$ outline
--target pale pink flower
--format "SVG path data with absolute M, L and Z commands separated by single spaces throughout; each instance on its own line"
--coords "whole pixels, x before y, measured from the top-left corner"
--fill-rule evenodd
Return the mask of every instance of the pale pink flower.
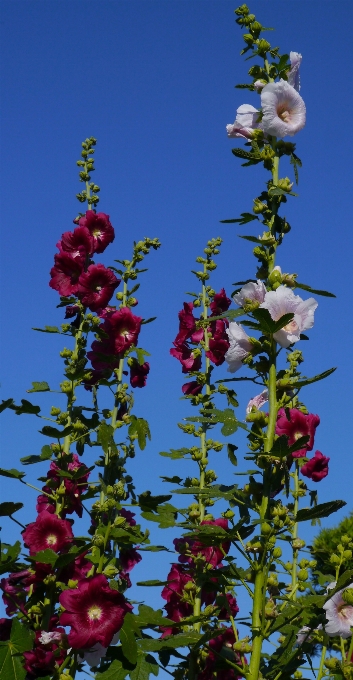
M 299 630 L 296 636 L 297 640 L 295 644 L 295 646 L 299 646 L 303 644 L 304 642 L 313 640 L 312 639 L 312 633 L 314 632 L 322 629 L 322 624 L 319 624 L 315 630 L 314 630 L 307 626 L 305 626 Z
M 304 301 L 300 296 L 295 295 L 291 289 L 281 284 L 275 291 L 270 291 L 266 293 L 264 301 L 259 307 L 269 310 L 272 320 L 276 321 L 286 314 L 290 313 L 294 313 L 293 319 L 283 328 L 274 334 L 274 338 L 282 347 L 286 348 L 290 345 L 300 340 L 300 334 L 306 330 L 312 328 L 314 321 L 314 312 L 318 305 L 317 301 L 313 297 Z
M 267 81 L 259 79 L 254 82 L 254 87 L 259 94 L 263 88 L 268 84 Z
M 246 408 L 246 414 L 248 414 L 251 412 L 253 405 L 256 409 L 260 409 L 268 400 L 268 390 L 264 389 L 260 394 L 251 399 L 250 400 Z
M 265 131 L 263 133 L 279 137 L 292 136 L 304 127 L 306 120 L 306 108 L 303 100 L 297 91 L 288 82 L 281 79 L 280 82 L 270 83 L 264 87 L 261 93 L 261 101 L 263 116 L 261 123 L 261 128 Z
M 62 633 L 61 632 L 51 631 L 53 632 L 42 631 L 41 634 L 38 639 L 41 644 L 45 645 L 60 641 L 62 637 Z
M 325 626 L 325 632 L 330 636 L 339 636 L 345 639 L 352 635 L 351 627 L 353 627 L 353 607 L 345 602 L 342 597 L 343 590 L 341 590 L 336 593 L 327 601 L 323 607 L 326 612 L 326 618 L 328 622 Z M 348 587 L 353 590 L 353 584 Z
M 243 360 L 248 356 L 252 348 L 252 345 L 249 337 L 245 332 L 242 326 L 235 322 L 231 322 L 228 329 L 226 331 L 231 345 L 225 355 L 225 359 L 228 364 L 228 372 L 234 373 L 241 368 Z
M 290 56 L 291 69 L 288 73 L 288 82 L 291 86 L 295 88 L 295 90 L 299 92 L 300 88 L 300 80 L 299 71 L 302 59 L 302 55 L 296 52 L 291 51 L 289 56 Z
M 244 306 L 248 300 L 253 301 L 257 301 L 261 303 L 265 300 L 266 288 L 264 284 L 261 280 L 257 280 L 257 282 L 250 282 L 245 285 L 239 292 L 233 295 L 234 302 L 240 306 Z
M 103 646 L 101 643 L 97 642 L 94 646 L 87 650 L 84 650 L 80 658 L 82 661 L 86 661 L 90 667 L 97 666 L 99 665 L 101 659 L 105 658 L 108 648 Z M 119 630 L 113 637 L 110 646 L 116 644 L 119 640 L 120 634 Z
M 259 128 L 258 117 L 259 119 L 259 111 L 251 105 L 245 104 L 238 107 L 236 118 L 234 124 L 228 124 L 226 127 L 228 137 L 234 137 L 251 138 L 254 130 L 255 129 Z

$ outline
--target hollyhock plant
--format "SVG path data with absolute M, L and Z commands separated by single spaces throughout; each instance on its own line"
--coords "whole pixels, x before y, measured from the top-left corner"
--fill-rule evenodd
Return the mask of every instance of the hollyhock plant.
M 142 318 L 134 315 L 128 307 L 124 307 L 119 310 L 110 312 L 106 317 L 104 323 L 99 327 L 108 334 L 109 338 L 113 344 L 115 353 L 123 353 L 133 345 L 136 345 L 141 326 Z
M 106 578 L 102 573 L 79 582 L 77 588 L 65 590 L 59 597 L 60 603 L 65 610 L 60 617 L 61 625 L 71 627 L 68 637 L 69 645 L 75 649 L 90 648 L 98 642 L 106 648 L 110 643 L 114 635 L 121 629 L 126 613 L 131 611 L 132 607 L 119 592 L 110 588 Z
M 104 213 L 97 213 L 92 210 L 88 210 L 85 215 L 79 219 L 79 227 L 83 227 L 88 230 L 93 240 L 93 252 L 98 253 L 103 253 L 107 246 L 114 240 L 115 236 L 114 230 L 110 222 L 109 216 Z
M 201 393 L 203 388 L 202 384 L 200 384 L 196 381 L 192 381 L 188 383 L 185 383 L 182 387 L 182 391 L 185 396 L 195 396 Z
M 78 295 L 83 305 L 95 312 L 106 307 L 112 296 L 120 281 L 111 270 L 100 264 L 93 264 L 88 267 L 87 271 L 81 274 L 78 284 Z
M 65 649 L 60 649 L 58 644 L 65 633 L 64 628 L 60 628 L 52 632 L 37 631 L 36 634 L 34 646 L 32 650 L 23 652 L 25 662 L 24 667 L 27 672 L 29 677 L 38 678 L 53 673 L 63 662 L 67 654 Z
M 191 565 L 194 563 L 193 556 L 202 555 L 206 562 L 216 568 L 220 565 L 225 555 L 229 552 L 230 546 L 230 542 L 226 541 L 220 546 L 207 546 L 197 539 L 177 539 L 179 538 L 173 540 L 176 550 L 180 553 L 179 562 Z M 228 530 L 228 521 L 222 517 L 215 520 L 205 520 L 200 523 L 200 526 L 206 525 L 217 526 L 226 531 Z M 187 555 L 186 552 L 191 553 L 191 555 Z
M 70 253 L 62 251 L 54 256 L 54 267 L 50 270 L 51 279 L 48 286 L 58 291 L 61 296 L 69 296 L 77 293 L 79 288 L 79 278 L 83 271 L 84 261 L 83 257 L 79 256 L 75 257 Z
M 305 126 L 306 120 L 306 108 L 303 99 L 295 89 L 285 79 L 278 82 L 270 83 L 263 88 L 261 92 L 261 105 L 263 114 L 261 126 L 265 134 L 278 137 L 293 136 Z
M 351 627 L 353 627 L 353 606 L 347 603 L 342 597 L 343 589 L 336 593 L 325 603 L 323 607 L 326 612 L 327 623 L 325 626 L 325 632 L 330 636 L 339 636 L 346 639 L 352 635 Z M 353 585 L 351 585 L 345 590 L 353 590 Z
M 78 227 L 72 232 L 68 231 L 63 234 L 60 241 L 56 244 L 59 250 L 71 253 L 73 257 L 89 256 L 93 253 L 94 241 L 88 229 L 84 227 Z
M 239 612 L 239 608 L 235 597 L 228 592 L 225 596 L 227 603 L 227 607 L 225 604 L 222 608 L 219 613 L 219 619 L 224 620 L 229 620 L 230 616 L 235 617 Z
M 320 424 L 320 419 L 318 415 L 312 414 L 305 414 L 297 409 L 289 409 L 289 421 L 286 414 L 286 410 L 282 408 L 278 412 L 276 427 L 276 434 L 280 436 L 285 435 L 288 437 L 288 442 L 289 446 L 295 444 L 298 439 L 304 436 L 309 436 L 309 440 L 302 449 L 293 452 L 292 455 L 295 458 L 306 456 L 306 452 L 312 450 L 314 445 L 314 438 L 317 426 Z
M 274 338 L 281 347 L 287 348 L 292 344 L 300 340 L 300 333 L 313 327 L 314 323 L 314 313 L 318 305 L 317 301 L 313 298 L 304 301 L 300 296 L 296 296 L 291 289 L 281 284 L 275 291 L 270 291 L 266 293 L 264 300 L 259 307 L 269 310 L 272 320 L 277 321 L 286 314 L 293 313 L 294 317 L 286 326 L 274 334 Z
M 170 354 L 179 360 L 183 367 L 182 370 L 183 373 L 187 373 L 191 371 L 196 371 L 200 369 L 201 365 L 201 357 L 198 350 L 192 350 L 185 341 L 183 344 L 178 345 L 174 342 L 175 347 L 170 349 Z
M 209 348 L 205 353 L 212 363 L 213 363 L 217 366 L 221 365 L 225 360 L 225 356 L 229 348 L 229 342 L 227 334 L 227 323 L 222 320 L 217 320 L 212 322 L 210 327 L 207 330 L 213 335 L 209 339 Z
M 231 628 L 224 628 L 224 632 L 209 641 L 209 652 L 205 662 L 205 667 L 198 676 L 198 680 L 210 680 L 216 677 L 216 680 L 241 680 L 242 676 L 235 674 L 234 669 L 229 666 L 223 661 L 223 666 L 220 666 L 220 662 L 221 658 L 230 657 L 232 661 L 241 664 L 241 657 L 239 653 L 233 651 L 233 646 L 236 641 L 233 629 Z M 222 651 L 225 647 L 227 651 L 223 656 Z
M 141 366 L 137 360 L 133 360 L 132 364 L 130 366 L 130 382 L 131 386 L 135 388 L 137 387 L 141 388 L 145 386 L 147 381 L 147 376 L 150 370 L 150 366 L 148 362 L 144 362 Z
M 192 343 L 198 343 L 204 337 L 204 332 L 202 328 L 197 330 L 196 327 L 196 320 L 193 315 L 193 311 L 194 307 L 193 303 L 183 302 L 183 309 L 178 313 L 179 321 L 179 331 L 175 339 L 174 344 L 178 345 L 182 345 L 186 340 L 190 338 Z
M 302 55 L 296 52 L 291 51 L 289 56 L 290 58 L 291 68 L 287 75 L 288 79 L 288 83 L 297 91 L 300 92 L 300 78 L 299 71 L 302 59 Z
M 231 300 L 227 296 L 224 288 L 222 288 L 219 293 L 215 294 L 211 303 L 210 304 L 210 309 L 213 316 L 219 315 L 228 310 L 231 303 Z
M 246 333 L 241 325 L 235 322 L 231 322 L 227 331 L 230 347 L 225 355 L 225 359 L 228 364 L 228 372 L 234 373 L 241 368 L 244 359 L 248 357 L 252 349 L 252 344 L 249 337 Z
M 260 409 L 268 400 L 268 390 L 264 389 L 260 394 L 250 399 L 246 408 L 246 414 L 252 413 L 251 412 L 253 407 L 256 409 Z
M 164 608 L 167 612 L 168 618 L 176 622 L 178 622 L 192 613 L 192 605 L 183 599 L 183 592 L 186 585 L 193 582 L 193 578 L 185 568 L 179 564 L 172 564 L 171 569 L 167 577 L 168 585 L 165 586 L 162 591 L 161 596 L 167 603 Z M 169 628 L 165 628 L 162 637 L 164 637 L 173 631 Z
M 1 579 L 0 583 L 0 587 L 3 592 L 2 598 L 6 608 L 6 612 L 7 616 L 11 616 L 17 612 L 17 609 L 23 611 L 26 599 L 26 593 L 30 586 L 28 580 L 31 575 L 30 570 L 24 570 L 16 573 L 10 573 L 9 577 Z
M 234 294 L 233 297 L 234 302 L 243 308 L 246 304 L 256 302 L 260 304 L 264 301 L 267 290 L 263 282 L 258 279 L 257 282 L 250 282 L 243 286 L 239 292 Z
M 314 457 L 311 459 L 300 468 L 301 473 L 313 481 L 318 482 L 325 478 L 328 474 L 328 463 L 330 459 L 329 457 L 325 457 L 320 451 L 316 451 Z
M 77 454 L 72 454 L 72 460 L 67 465 L 68 472 L 74 473 L 80 470 L 80 475 L 78 479 L 74 480 L 67 478 L 63 479 L 60 475 L 61 469 L 54 461 L 51 462 L 47 477 L 49 484 L 43 487 L 43 491 L 49 493 L 54 489 L 58 489 L 63 482 L 66 490 L 65 501 L 65 506 L 62 512 L 62 516 L 76 512 L 81 518 L 83 509 L 82 507 L 81 496 L 87 489 L 87 483 L 90 473 L 86 465 L 79 460 Z M 48 507 L 48 512 L 53 512 L 52 508 Z M 44 506 L 44 500 L 39 503 Z
M 243 104 L 237 109 L 235 122 L 226 126 L 227 133 L 228 137 L 251 139 L 253 135 L 254 130 L 260 128 L 260 113 L 254 106 L 247 104 Z
M 68 520 L 61 519 L 56 515 L 51 513 L 44 509 L 37 517 L 36 521 L 27 525 L 26 529 L 22 532 L 24 543 L 29 549 L 30 555 L 34 555 L 38 552 L 48 548 L 56 552 L 58 552 L 66 548 L 70 545 L 73 538 L 73 534 L 71 524 Z

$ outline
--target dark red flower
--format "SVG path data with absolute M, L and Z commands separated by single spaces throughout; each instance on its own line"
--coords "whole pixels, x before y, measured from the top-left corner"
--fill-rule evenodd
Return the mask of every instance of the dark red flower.
M 168 585 L 163 588 L 161 595 L 163 599 L 167 601 L 165 608 L 170 619 L 177 622 L 190 615 L 191 615 L 193 608 L 189 603 L 182 599 L 185 586 L 189 583 L 194 581 L 184 566 L 177 564 L 172 564 L 171 569 L 167 577 Z M 164 631 L 164 636 L 170 633 L 165 630 Z
M 67 610 L 60 616 L 60 623 L 64 626 L 70 626 L 71 630 L 68 636 L 69 645 L 75 649 L 88 648 L 99 642 L 103 647 L 108 647 L 115 633 L 121 629 L 126 614 L 132 610 L 131 606 L 119 592 L 110 588 L 106 578 L 102 573 L 91 578 L 80 581 L 77 588 L 64 591 L 59 598 L 60 604 Z
M 229 619 L 231 614 L 234 618 L 239 611 L 239 607 L 238 607 L 236 598 L 229 593 L 228 592 L 225 596 L 227 600 L 228 606 L 228 608 L 224 605 L 220 611 L 219 616 L 218 614 L 219 619 Z
M 131 511 L 124 509 L 126 508 L 121 508 L 120 511 L 120 515 L 125 518 L 129 525 L 131 526 L 135 526 L 136 524 L 136 520 L 134 519 L 135 515 L 136 514 L 131 512 Z
M 293 445 L 300 437 L 309 436 L 309 439 L 303 448 L 292 453 L 293 458 L 299 458 L 305 456 L 307 451 L 312 451 L 314 444 L 314 439 L 316 428 L 320 423 L 320 419 L 318 415 L 312 414 L 304 414 L 297 409 L 289 409 L 289 421 L 287 418 L 285 409 L 281 408 L 278 413 L 276 428 L 276 435 L 286 435 L 288 438 L 288 442 L 289 446 Z
M 44 495 L 41 495 L 37 497 L 37 501 L 36 508 L 37 512 L 40 513 L 44 510 L 48 511 L 49 513 L 54 514 L 55 512 L 55 504 L 51 499 Z
M 72 254 L 61 251 L 60 253 L 54 255 L 55 266 L 50 270 L 51 279 L 49 283 L 49 286 L 58 291 L 61 296 L 69 296 L 77 293 L 79 285 L 78 280 L 83 271 L 84 261 L 83 257 L 74 257 Z
M 10 638 L 12 623 L 12 619 L 0 618 L 0 641 L 8 641 Z
M 92 311 L 96 311 L 105 308 L 120 282 L 111 270 L 100 264 L 91 264 L 86 271 L 82 273 L 79 279 L 78 295 L 82 303 Z
M 94 251 L 94 241 L 89 230 L 86 228 L 81 226 L 76 228 L 73 232 L 69 231 L 63 234 L 60 241 L 56 244 L 59 250 L 71 253 L 75 257 L 84 255 L 85 256 L 91 255 Z
M 194 396 L 198 394 L 202 391 L 203 386 L 196 381 L 192 381 L 188 383 L 185 383 L 182 387 L 182 391 L 184 395 L 189 395 Z
M 104 323 L 100 326 L 108 335 L 113 344 L 115 353 L 123 353 L 133 345 L 136 345 L 141 326 L 142 318 L 137 316 L 133 315 L 129 308 L 124 307 L 117 311 L 114 311 L 106 317 Z
M 59 648 L 59 642 L 65 632 L 63 628 L 60 628 L 49 633 L 42 631 L 37 631 L 36 634 L 33 650 L 24 652 L 23 654 L 25 661 L 24 667 L 28 674 L 29 678 L 37 678 L 45 676 L 54 672 L 56 668 L 62 664 L 67 654 L 65 649 Z
M 92 563 L 86 559 L 84 555 L 80 555 L 79 557 L 75 558 L 75 560 L 71 562 L 60 571 L 60 581 L 66 583 L 70 580 L 79 581 L 86 578 L 88 573 L 92 568 Z
M 221 546 L 215 545 L 206 545 L 198 539 L 186 539 L 183 538 L 179 539 L 174 539 L 174 544 L 177 551 L 181 553 L 179 559 L 180 563 L 187 563 L 192 565 L 194 561 L 192 556 L 202 555 L 207 563 L 212 565 L 215 568 L 219 566 L 225 554 L 229 553 L 230 545 L 230 541 L 225 541 Z M 206 520 L 200 523 L 200 526 L 205 525 L 218 526 L 226 531 L 228 530 L 228 522 L 225 518 L 221 518 L 214 520 Z M 192 553 L 187 556 L 186 552 Z
M 65 314 L 65 319 L 74 317 L 80 311 L 80 307 L 77 305 L 69 305 L 66 307 Z
M 86 353 L 95 371 L 94 376 L 98 379 L 104 376 L 104 372 L 109 377 L 113 369 L 119 367 L 120 355 L 116 355 L 114 345 L 112 340 L 109 339 L 105 340 L 97 340 L 93 341 L 90 352 Z
M 201 366 L 201 355 L 197 354 L 195 356 L 195 350 L 192 350 L 185 341 L 183 344 L 177 345 L 175 342 L 175 347 L 170 349 L 170 354 L 179 360 L 182 365 L 182 372 L 187 373 L 191 371 L 198 371 Z
M 143 363 L 145 364 L 140 365 L 136 359 L 130 367 L 130 383 L 133 388 L 137 387 L 141 388 L 145 386 L 147 381 L 147 376 L 150 370 L 150 366 L 148 362 Z
M 19 572 L 10 574 L 9 577 L 1 579 L 0 586 L 3 592 L 2 598 L 6 608 L 6 615 L 11 616 L 19 610 L 23 612 L 27 594 L 30 585 L 28 581 L 31 574 L 29 570 L 24 570 Z
M 86 465 L 80 461 L 77 454 L 72 454 L 71 461 L 67 465 L 67 471 L 73 473 L 80 470 L 80 476 L 76 479 L 63 478 L 59 475 L 61 468 L 52 460 L 49 471 L 47 476 L 48 480 L 48 486 L 44 486 L 43 490 L 49 493 L 54 489 L 58 489 L 63 480 L 66 492 L 65 497 L 65 514 L 77 513 L 79 517 L 82 517 L 83 508 L 82 507 L 81 496 L 87 489 L 87 482 L 90 473 Z M 66 472 L 66 466 L 62 469 Z M 49 512 L 53 511 L 48 508 Z
M 310 479 L 315 482 L 319 482 L 328 475 L 328 463 L 330 459 L 329 457 L 325 457 L 320 451 L 316 451 L 314 457 L 304 464 L 300 469 L 302 474 Z
M 115 236 L 114 230 L 109 220 L 109 216 L 103 213 L 96 213 L 92 210 L 87 210 L 85 216 L 79 219 L 79 226 L 87 228 L 93 239 L 93 252 L 98 253 L 102 253 L 110 243 L 114 240 Z
M 198 676 L 198 680 L 230 680 L 241 680 L 242 676 L 236 675 L 234 669 L 227 665 L 226 661 L 222 661 L 222 656 L 227 658 L 234 663 L 241 665 L 241 657 L 239 653 L 233 651 L 233 645 L 235 642 L 235 636 L 232 628 L 225 628 L 223 633 L 215 638 L 211 639 L 208 644 L 210 650 L 205 662 L 204 670 Z
M 203 329 L 196 330 L 196 320 L 193 315 L 194 306 L 192 302 L 183 302 L 183 309 L 178 313 L 179 321 L 179 331 L 175 339 L 174 344 L 179 345 L 183 344 L 189 337 L 193 343 L 199 343 L 203 337 L 204 333 Z
M 56 515 L 51 513 L 44 509 L 37 517 L 36 521 L 27 525 L 26 529 L 22 532 L 24 543 L 29 549 L 30 555 L 34 555 L 38 552 L 48 548 L 58 552 L 70 545 L 73 535 L 70 521 L 61 519 Z
M 142 559 L 141 555 L 133 548 L 128 549 L 121 549 L 119 555 L 120 562 L 123 570 L 125 573 L 129 573 Z
M 213 300 L 210 305 L 210 309 L 213 316 L 219 315 L 228 310 L 231 303 L 231 299 L 229 299 L 226 295 L 225 289 L 223 287 L 220 292 L 215 294 Z
M 206 353 L 206 355 L 210 360 L 213 363 L 217 366 L 222 365 L 225 359 L 225 355 L 229 348 L 229 343 L 227 339 L 215 339 L 209 338 L 209 349 Z

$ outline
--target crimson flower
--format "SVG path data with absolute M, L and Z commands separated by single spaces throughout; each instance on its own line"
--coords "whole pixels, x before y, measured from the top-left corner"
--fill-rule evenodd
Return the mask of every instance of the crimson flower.
M 82 303 L 92 311 L 96 311 L 106 307 L 112 296 L 120 281 L 111 270 L 100 264 L 92 264 L 88 267 L 87 272 L 82 273 L 79 279 L 78 290 L 78 295 Z
M 63 234 L 60 241 L 56 244 L 59 250 L 71 253 L 75 257 L 85 255 L 90 255 L 93 253 L 94 241 L 90 231 L 85 227 L 80 226 L 76 228 L 73 232 L 69 231 Z
M 10 574 L 9 577 L 1 579 L 0 586 L 3 592 L 2 598 L 6 608 L 6 615 L 11 616 L 19 610 L 23 611 L 26 598 L 26 593 L 28 590 L 30 585 L 28 581 L 31 574 L 28 569 L 19 572 Z
M 136 520 L 134 519 L 135 515 L 136 514 L 131 512 L 131 511 L 124 509 L 126 508 L 121 508 L 120 511 L 120 515 L 126 519 L 127 523 L 131 526 L 135 526 L 136 524 Z
M 24 543 L 29 549 L 30 555 L 34 555 L 38 552 L 48 548 L 58 552 L 69 545 L 73 537 L 70 521 L 61 519 L 56 515 L 51 513 L 44 509 L 37 517 L 36 521 L 27 525 L 26 529 L 22 532 Z
M 40 513 L 45 510 L 52 514 L 56 513 L 55 512 L 55 505 L 53 501 L 51 499 L 44 495 L 39 495 L 37 498 L 37 502 L 36 507 L 37 513 Z
M 188 383 L 185 383 L 182 387 L 182 391 L 184 395 L 189 396 L 195 396 L 199 394 L 202 390 L 203 386 L 196 381 L 192 381 Z
M 298 439 L 304 436 L 309 436 L 309 439 L 302 449 L 299 450 L 292 453 L 293 458 L 299 458 L 305 456 L 307 451 L 312 451 L 314 444 L 314 439 L 316 428 L 320 423 L 320 419 L 318 415 L 312 414 L 304 414 L 297 409 L 289 409 L 289 415 L 290 419 L 288 421 L 286 414 L 286 410 L 282 408 L 278 412 L 278 416 L 276 426 L 276 435 L 287 435 L 289 447 L 295 444 Z
M 212 335 L 209 340 L 209 349 L 206 353 L 206 356 L 217 366 L 222 365 L 225 359 L 225 355 L 229 348 L 230 344 L 226 330 L 228 325 L 228 322 L 221 320 L 213 321 L 207 331 L 213 334 Z
M 110 222 L 109 216 L 104 213 L 96 213 L 92 210 L 88 210 L 85 215 L 79 219 L 79 227 L 85 227 L 89 232 L 93 239 L 93 252 L 98 253 L 102 253 L 110 243 L 114 240 L 115 236 L 114 230 Z
M 51 279 L 49 283 L 49 286 L 58 291 L 61 296 L 69 296 L 77 293 L 79 287 L 78 280 L 83 270 L 84 261 L 81 256 L 75 257 L 70 253 L 62 251 L 54 256 L 54 267 L 50 270 Z
M 165 607 L 168 617 L 173 621 L 178 622 L 192 613 L 192 605 L 182 599 L 184 589 L 187 583 L 193 582 L 192 576 L 188 572 L 182 565 L 176 564 L 172 564 L 171 569 L 167 577 L 168 584 L 163 589 L 161 595 L 163 599 L 167 601 Z M 172 629 L 165 629 L 163 635 L 164 636 L 168 634 Z
M 66 656 L 66 649 L 60 649 L 57 643 L 65 632 L 63 628 L 60 628 L 55 631 L 47 633 L 42 631 L 37 631 L 36 634 L 33 650 L 24 652 L 23 655 L 25 660 L 24 667 L 28 674 L 28 678 L 36 678 L 45 676 L 53 673 L 56 667 L 60 666 L 63 662 Z
M 235 675 L 235 671 L 225 662 L 221 661 L 222 651 L 225 647 L 224 655 L 232 661 L 241 665 L 241 657 L 239 653 L 233 651 L 233 645 L 235 642 L 235 636 L 232 628 L 224 628 L 224 632 L 220 635 L 210 640 L 208 644 L 210 650 L 205 662 L 204 670 L 197 676 L 199 680 L 223 680 L 241 680 L 241 676 Z
M 8 641 L 10 637 L 12 624 L 12 619 L 0 618 L 0 641 Z
M 328 475 L 328 463 L 330 459 L 329 457 L 325 457 L 320 451 L 316 451 L 314 457 L 304 464 L 300 469 L 302 474 L 310 479 L 315 482 L 319 482 Z
M 187 373 L 191 371 L 198 371 L 201 366 L 201 358 L 200 354 L 191 349 L 186 342 L 179 345 L 175 342 L 173 343 L 175 347 L 170 349 L 170 354 L 179 360 L 182 365 L 182 372 Z
M 174 344 L 179 345 L 183 344 L 189 337 L 193 343 L 199 343 L 203 337 L 204 333 L 203 329 L 196 330 L 196 320 L 193 315 L 193 311 L 194 307 L 193 303 L 183 302 L 183 309 L 178 313 L 179 321 L 179 331 L 175 339 Z
M 213 300 L 210 304 L 210 308 L 212 315 L 216 316 L 221 314 L 226 311 L 227 311 L 231 303 L 231 301 L 226 295 L 225 289 L 223 287 L 220 292 L 215 294 Z
M 225 541 L 221 546 L 207 546 L 198 539 L 183 539 L 174 539 L 174 544 L 177 551 L 181 553 L 179 559 L 181 563 L 193 564 L 193 556 L 202 555 L 207 563 L 211 565 L 215 568 L 219 566 L 225 554 L 229 553 L 230 545 L 230 541 Z M 225 518 L 221 518 L 214 520 L 205 520 L 200 523 L 200 526 L 205 525 L 218 526 L 226 531 L 228 530 L 228 522 Z M 186 551 L 192 554 L 187 556 Z
M 145 386 L 147 380 L 147 376 L 150 370 L 150 366 L 148 362 L 143 363 L 145 364 L 140 365 L 136 359 L 130 367 L 130 383 L 133 388 L 137 387 L 141 388 Z
M 129 308 L 124 307 L 117 311 L 113 311 L 106 315 L 105 322 L 99 327 L 107 333 L 114 348 L 114 352 L 119 354 L 124 352 L 131 347 L 132 344 L 136 345 L 141 326 L 142 318 L 137 316 L 133 315 Z
M 90 578 L 79 582 L 77 588 L 65 590 L 59 597 L 60 604 L 67 610 L 60 616 L 60 623 L 64 626 L 70 626 L 71 628 L 68 638 L 69 645 L 76 649 L 87 648 L 91 647 L 98 642 L 104 646 L 108 647 L 115 633 L 121 629 L 126 614 L 132 610 L 131 606 L 119 592 L 110 588 L 106 578 L 102 573 Z
M 224 605 L 220 611 L 218 617 L 220 619 L 229 619 L 231 614 L 234 618 L 239 611 L 239 607 L 238 607 L 236 598 L 229 593 L 228 592 L 225 596 L 227 600 L 228 606 L 228 608 Z
M 122 568 L 125 573 L 129 573 L 142 559 L 141 555 L 133 548 L 128 549 L 122 549 L 119 554 L 119 558 Z
M 65 319 L 74 317 L 80 311 L 80 307 L 77 305 L 68 305 L 65 310 Z
M 68 472 L 73 473 L 80 469 L 80 475 L 78 479 L 74 479 L 64 478 L 64 485 L 66 490 L 65 499 L 65 514 L 77 513 L 79 517 L 82 517 L 83 508 L 82 507 L 81 496 L 87 489 L 87 481 L 90 473 L 86 465 L 79 460 L 77 453 L 69 457 L 73 459 L 67 465 Z M 49 484 L 42 489 L 48 493 L 54 489 L 58 489 L 63 480 L 59 473 L 62 469 L 53 461 L 50 465 L 50 469 L 47 476 Z M 49 513 L 54 511 L 48 507 Z

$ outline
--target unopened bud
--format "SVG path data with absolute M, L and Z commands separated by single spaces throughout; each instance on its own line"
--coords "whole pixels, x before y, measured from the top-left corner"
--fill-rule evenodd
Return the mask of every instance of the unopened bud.
M 339 565 L 341 562 L 341 561 L 338 555 L 334 554 L 333 553 L 330 557 L 330 563 L 333 564 Z
M 343 600 L 347 604 L 351 606 L 353 606 L 353 587 L 349 588 L 347 588 L 347 589 L 343 591 L 341 595 Z
M 275 547 L 273 551 L 273 557 L 276 559 L 280 558 L 282 555 L 282 549 L 279 547 Z
M 266 54 L 269 50 L 271 46 L 269 42 L 263 39 L 260 39 L 258 43 L 258 51 L 261 56 L 265 56 Z
M 267 209 L 267 205 L 260 200 L 260 199 L 257 198 L 253 200 L 254 205 L 253 206 L 253 211 L 255 214 L 259 214 L 263 212 Z
M 300 569 L 298 572 L 298 580 L 301 581 L 306 581 L 308 578 L 308 573 L 307 569 Z

